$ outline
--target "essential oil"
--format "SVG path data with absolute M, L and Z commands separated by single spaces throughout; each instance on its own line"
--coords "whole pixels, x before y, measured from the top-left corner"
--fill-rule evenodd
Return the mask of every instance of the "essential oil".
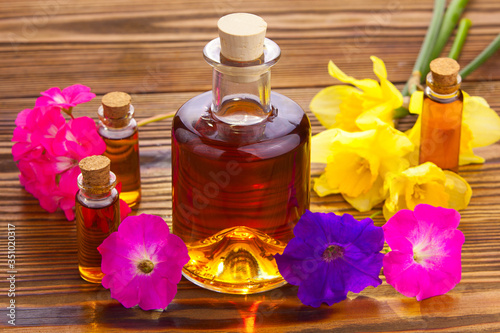
M 80 168 L 82 172 L 78 178 L 78 185 L 80 189 L 76 195 L 76 218 L 78 253 L 78 266 L 81 277 L 85 280 L 94 283 L 100 283 L 104 275 L 101 270 L 101 256 L 97 248 L 112 232 L 117 231 L 120 221 L 120 209 L 119 196 L 117 190 L 115 189 L 116 179 L 115 175 L 109 171 L 110 163 L 109 159 L 103 156 L 90 156 L 80 161 Z
M 462 116 L 463 102 L 463 96 L 460 87 L 461 79 L 458 73 L 460 68 L 458 64 L 455 60 L 448 58 L 439 58 L 432 61 L 430 65 L 431 72 L 427 75 L 427 86 L 425 90 L 421 120 L 421 134 L 419 156 L 419 163 L 432 162 L 442 169 L 458 172 Z
M 111 171 L 116 175 L 117 181 L 121 186 L 120 198 L 124 200 L 130 207 L 139 202 L 141 198 L 141 187 L 138 133 L 137 123 L 133 117 L 134 113 L 134 108 L 131 104 L 131 98 L 128 94 L 121 92 L 111 92 L 102 97 L 102 106 L 99 108 L 98 113 L 100 119 L 99 126 L 99 133 L 106 143 L 106 152 L 103 154 L 111 160 Z
M 270 91 L 269 69 L 279 58 L 279 46 L 266 38 L 263 61 L 251 61 L 261 56 L 258 52 L 244 60 L 228 56 L 222 49 L 220 39 L 209 42 L 204 51 L 205 57 L 214 67 L 214 87 L 212 92 L 203 93 L 186 102 L 179 110 L 173 120 L 172 140 L 173 212 L 173 232 L 183 239 L 188 248 L 191 259 L 183 271 L 184 276 L 196 284 L 215 291 L 243 294 L 265 291 L 285 284 L 278 270 L 273 255 L 282 252 L 287 243 L 293 236 L 293 229 L 299 218 L 309 206 L 310 138 L 310 123 L 303 110 L 295 102 L 284 96 Z M 223 61 L 228 58 L 234 61 Z

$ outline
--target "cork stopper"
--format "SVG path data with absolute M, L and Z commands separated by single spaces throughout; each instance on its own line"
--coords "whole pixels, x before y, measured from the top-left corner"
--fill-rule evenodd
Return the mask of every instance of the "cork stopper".
M 458 63 L 454 59 L 448 58 L 438 58 L 431 61 L 430 66 L 430 70 L 432 74 L 432 88 L 436 93 L 445 94 L 449 94 L 455 92 L 460 86 L 460 78 L 458 74 L 460 67 Z
M 235 13 L 221 17 L 218 22 L 218 27 L 221 46 L 221 54 L 226 58 L 235 61 L 252 61 L 261 57 L 264 50 L 264 42 L 267 24 L 261 17 L 247 13 Z
M 131 98 L 129 94 L 122 92 L 115 91 L 117 92 L 111 92 L 103 96 L 102 100 L 103 112 L 105 117 L 108 118 L 115 119 L 122 118 L 126 117 L 129 111 L 131 102 Z
M 110 181 L 110 159 L 104 156 L 98 155 L 93 155 L 95 156 L 90 156 L 83 159 L 79 162 L 79 166 L 82 174 L 82 182 L 84 186 L 88 188 L 108 186 Z

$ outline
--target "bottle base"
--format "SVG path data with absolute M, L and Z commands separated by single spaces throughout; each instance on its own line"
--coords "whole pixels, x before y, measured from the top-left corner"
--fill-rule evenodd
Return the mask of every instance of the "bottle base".
M 99 284 L 100 284 L 104 275 L 102 272 L 100 267 L 87 267 L 79 266 L 79 270 L 81 278 L 88 282 Z
M 287 283 L 280 274 L 274 256 L 278 253 L 282 253 L 286 245 L 255 229 L 240 226 L 226 229 L 208 238 L 188 246 L 188 250 L 191 260 L 184 266 L 183 275 L 190 281 L 197 285 L 207 289 L 223 293 L 238 294 L 252 294 L 272 290 Z

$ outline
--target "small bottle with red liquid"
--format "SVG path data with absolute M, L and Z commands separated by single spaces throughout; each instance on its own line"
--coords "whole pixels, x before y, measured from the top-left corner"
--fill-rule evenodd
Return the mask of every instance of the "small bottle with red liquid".
M 439 58 L 434 60 L 430 64 L 430 68 L 431 72 L 427 75 L 427 86 L 425 90 L 421 120 L 421 132 L 419 156 L 419 163 L 432 162 L 442 169 L 458 172 L 463 102 L 463 95 L 460 89 L 461 79 L 460 75 L 458 74 L 460 67 L 456 61 L 450 58 Z
M 311 129 L 309 119 L 299 105 L 287 97 L 270 91 L 270 69 L 280 58 L 280 50 L 277 44 L 265 37 L 267 23 L 257 15 L 237 13 L 225 16 L 218 21 L 219 37 L 209 42 L 204 49 L 205 60 L 213 67 L 213 89 L 189 100 L 177 111 L 172 128 L 173 230 L 187 245 L 191 259 L 182 272 L 185 277 L 196 284 L 208 289 L 226 293 L 247 294 L 270 290 L 286 283 L 279 273 L 273 254 L 282 252 L 287 243 L 293 236 L 293 228 L 309 205 L 310 157 L 310 141 Z
M 121 183 L 121 189 L 120 198 L 123 200 L 131 207 L 138 203 L 141 198 L 141 185 L 138 134 L 137 121 L 133 118 L 135 109 L 132 104 L 130 95 L 123 92 L 111 92 L 103 96 L 101 105 L 98 110 L 99 122 L 99 133 L 106 143 L 106 150 L 104 155 L 110 159 L 111 163 L 111 171 L 116 175 L 118 183 Z
M 117 231 L 120 221 L 120 211 L 119 194 L 115 188 L 116 182 L 116 177 L 110 170 L 110 161 L 106 156 L 88 156 L 79 162 L 81 173 L 78 178 L 78 184 L 79 190 L 76 195 L 76 218 L 78 253 L 78 266 L 81 277 L 85 280 L 94 283 L 100 283 L 104 275 L 101 270 L 101 256 L 97 248 L 112 232 Z

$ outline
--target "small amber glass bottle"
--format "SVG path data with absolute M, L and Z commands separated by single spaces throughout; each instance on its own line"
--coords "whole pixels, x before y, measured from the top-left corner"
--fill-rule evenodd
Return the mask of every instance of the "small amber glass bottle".
M 104 274 L 101 272 L 101 256 L 97 248 L 112 232 L 117 231 L 120 221 L 120 212 L 119 195 L 115 188 L 116 182 L 116 177 L 110 170 L 110 161 L 107 157 L 95 155 L 82 159 L 79 164 L 82 173 L 78 176 L 78 184 L 79 190 L 76 195 L 76 219 L 78 250 L 78 262 L 80 275 L 85 280 L 94 283 L 100 283 Z
M 131 96 L 123 92 L 112 92 L 103 96 L 101 105 L 98 110 L 98 114 L 100 119 L 99 126 L 99 133 L 106 143 L 106 150 L 104 154 L 111 160 L 111 171 L 116 175 L 118 183 L 121 183 L 122 189 L 120 196 L 129 206 L 133 206 L 140 201 L 141 193 L 140 163 L 139 158 L 138 131 L 137 123 L 133 117 L 134 113 L 134 108 L 131 104 Z
M 419 156 L 419 163 L 432 162 L 440 168 L 457 172 L 459 163 L 460 139 L 462 118 L 463 96 L 460 88 L 461 78 L 458 72 L 460 68 L 457 62 L 450 58 L 440 58 L 433 60 L 430 64 L 430 68 L 431 72 L 427 75 L 427 86 L 425 90 L 421 120 L 421 132 Z

